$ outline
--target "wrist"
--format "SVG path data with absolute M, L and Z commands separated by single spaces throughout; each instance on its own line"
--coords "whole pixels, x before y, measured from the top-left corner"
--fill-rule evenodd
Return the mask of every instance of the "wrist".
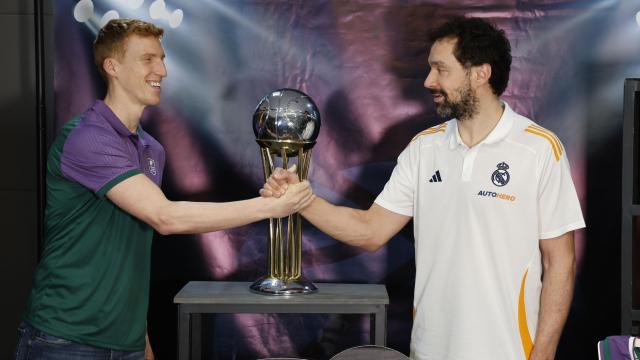
M 529 360 L 555 360 L 555 347 L 548 346 L 544 346 L 544 344 L 535 344 L 530 356 Z
M 255 212 L 255 216 L 258 221 L 267 219 L 271 217 L 271 211 L 273 201 L 269 201 L 269 198 L 259 197 L 255 197 L 257 198 L 252 199 L 250 205 L 250 209 Z
M 313 209 L 314 204 L 318 201 L 318 195 L 317 197 L 314 193 L 313 198 L 310 203 L 306 206 L 304 208 L 300 209 L 298 213 L 302 216 L 306 218 L 310 213 Z

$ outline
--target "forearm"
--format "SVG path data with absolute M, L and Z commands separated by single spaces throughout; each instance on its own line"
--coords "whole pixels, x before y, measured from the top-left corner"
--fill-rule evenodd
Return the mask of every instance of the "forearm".
M 154 219 L 149 221 L 156 230 L 163 234 L 211 232 L 244 225 L 268 218 L 267 199 L 259 198 L 252 199 L 221 203 L 203 202 L 167 201 L 165 205 L 159 209 Z
M 301 214 L 310 222 L 319 229 L 333 238 L 352 246 L 360 247 L 369 251 L 374 251 L 385 243 L 381 241 L 374 236 L 373 228 L 369 221 L 369 217 L 366 211 L 357 209 L 333 205 L 323 199 L 316 197 L 311 204 L 301 211 Z
M 334 205 L 319 197 L 315 197 L 310 204 L 306 201 L 303 206 L 299 207 L 301 215 L 322 231 L 334 238 L 349 245 L 359 247 L 369 251 L 374 251 L 381 247 L 409 221 L 412 217 L 392 212 L 374 203 L 367 211 Z M 267 181 L 264 188 L 260 190 L 260 194 L 265 197 L 282 196 L 289 193 L 291 185 L 287 188 L 284 184 L 295 184 L 298 180 L 297 176 L 291 171 L 276 169 Z
M 530 358 L 531 360 L 550 359 L 554 359 L 557 346 L 569 311 L 573 296 L 574 281 L 575 275 L 575 262 L 572 257 L 570 260 L 560 264 L 551 265 L 545 269 L 540 302 L 540 309 L 534 347 Z
M 106 197 L 123 210 L 148 224 L 161 234 L 210 232 L 243 225 L 270 217 L 282 217 L 306 207 L 313 198 L 313 194 L 308 183 L 304 182 L 291 186 L 286 195 L 278 199 L 260 197 L 247 200 L 220 203 L 190 202 L 176 202 L 168 200 L 157 185 L 153 184 L 146 176 L 139 174 L 122 181 L 107 192 Z

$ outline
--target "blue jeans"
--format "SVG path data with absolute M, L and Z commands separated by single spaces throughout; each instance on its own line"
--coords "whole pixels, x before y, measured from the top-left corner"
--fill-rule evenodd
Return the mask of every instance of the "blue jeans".
M 18 328 L 18 343 L 15 355 L 16 360 L 106 360 L 144 360 L 144 351 L 135 352 L 119 351 L 95 347 L 70 341 L 50 335 L 35 328 L 22 321 Z

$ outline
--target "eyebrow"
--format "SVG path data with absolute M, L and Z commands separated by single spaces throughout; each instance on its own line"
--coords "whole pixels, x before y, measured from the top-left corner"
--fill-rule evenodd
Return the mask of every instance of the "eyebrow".
M 162 59 L 163 59 L 167 56 L 166 55 L 164 52 L 160 55 L 157 54 L 153 52 L 146 52 L 141 55 L 140 54 L 140 58 L 153 57 L 159 57 Z
M 432 66 L 436 66 L 447 67 L 447 66 L 444 62 L 436 60 L 437 61 L 429 61 L 429 65 Z

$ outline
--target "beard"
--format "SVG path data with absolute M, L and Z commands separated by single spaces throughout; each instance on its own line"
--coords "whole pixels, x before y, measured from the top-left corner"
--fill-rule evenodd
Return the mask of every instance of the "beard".
M 439 94 L 443 96 L 444 100 L 440 103 L 436 105 L 436 112 L 440 117 L 448 119 L 455 118 L 462 121 L 470 119 L 477 114 L 479 101 L 477 96 L 471 87 L 469 80 L 462 86 L 457 89 L 453 90 L 459 100 L 452 100 L 449 94 L 443 90 L 431 90 L 431 94 Z

